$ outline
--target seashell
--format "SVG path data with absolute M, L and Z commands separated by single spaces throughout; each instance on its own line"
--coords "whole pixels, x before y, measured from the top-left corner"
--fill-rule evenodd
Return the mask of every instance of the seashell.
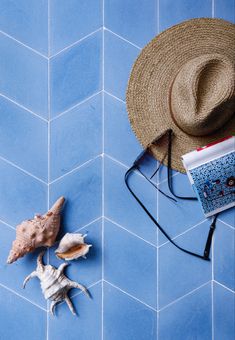
M 25 288 L 26 284 L 31 278 L 36 277 L 40 280 L 41 288 L 44 295 L 45 299 L 53 301 L 50 306 L 50 311 L 53 315 L 56 304 L 60 302 L 65 301 L 67 304 L 72 314 L 76 315 L 73 305 L 67 294 L 71 288 L 77 288 L 81 290 L 89 297 L 90 297 L 88 290 L 82 285 L 78 283 L 67 278 L 63 272 L 65 267 L 69 265 L 68 263 L 62 263 L 58 269 L 51 265 L 43 265 L 43 259 L 44 251 L 39 254 L 37 261 L 37 266 L 36 270 L 26 277 L 23 284 L 23 288 Z
M 57 257 L 61 259 L 70 260 L 79 259 L 77 258 L 82 257 L 86 258 L 86 254 L 89 252 L 89 248 L 93 245 L 87 244 L 83 241 L 87 235 L 85 235 L 74 233 L 66 233 L 62 239 L 61 240 L 58 247 L 55 251 Z
M 9 254 L 7 261 L 8 264 L 12 263 L 19 258 L 24 256 L 25 254 L 33 251 L 37 248 L 43 246 L 47 246 L 49 247 L 53 245 L 57 236 L 60 226 L 60 212 L 63 206 L 65 200 L 64 197 L 60 197 L 48 212 L 42 216 L 38 214 L 31 220 L 27 220 L 18 225 L 16 229 L 16 239 L 13 241 L 12 248 Z

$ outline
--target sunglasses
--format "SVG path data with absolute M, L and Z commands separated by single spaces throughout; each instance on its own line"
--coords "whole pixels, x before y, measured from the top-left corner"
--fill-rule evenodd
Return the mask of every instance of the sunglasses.
M 210 226 L 210 227 L 203 255 L 198 254 L 184 248 L 178 245 L 169 235 L 150 212 L 131 187 L 129 183 L 129 178 L 132 172 L 137 171 L 154 187 L 162 194 L 169 199 L 173 201 L 177 202 L 177 199 L 184 200 L 197 200 L 197 197 L 186 197 L 180 196 L 176 194 L 173 188 L 173 181 L 171 164 L 172 152 L 172 147 L 173 131 L 168 129 L 167 134 L 168 139 L 167 156 L 167 180 L 169 191 L 172 196 L 170 196 L 162 191 L 152 180 L 152 179 L 160 169 L 164 161 L 165 157 L 161 161 L 156 169 L 149 179 L 141 169 L 141 165 L 147 154 L 151 154 L 151 147 L 157 144 L 159 138 L 153 140 L 137 157 L 133 163 L 133 165 L 129 168 L 125 174 L 125 183 L 128 189 L 132 195 L 141 207 L 152 221 L 168 240 L 177 248 L 183 252 L 201 259 L 205 260 L 210 261 L 210 258 L 209 258 L 212 240 L 213 234 L 216 227 L 216 221 L 219 214 L 215 215 Z

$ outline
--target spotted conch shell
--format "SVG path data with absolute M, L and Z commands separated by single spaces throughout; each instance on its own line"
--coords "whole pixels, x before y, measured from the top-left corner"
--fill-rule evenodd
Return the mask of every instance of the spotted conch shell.
M 65 301 L 67 304 L 71 312 L 75 315 L 76 313 L 74 309 L 73 305 L 68 295 L 68 291 L 73 288 L 81 289 L 89 298 L 90 296 L 88 290 L 82 285 L 76 282 L 71 280 L 65 276 L 64 271 L 65 267 L 69 265 L 68 263 L 63 263 L 57 268 L 49 264 L 44 266 L 43 261 L 43 256 L 44 252 L 41 252 L 37 259 L 37 265 L 36 270 L 26 277 L 23 284 L 24 289 L 26 284 L 31 278 L 36 277 L 40 280 L 41 288 L 45 298 L 51 300 L 50 311 L 53 315 L 56 304 L 60 302 Z
M 85 233 L 85 235 L 74 233 L 66 233 L 64 237 L 61 240 L 58 247 L 55 252 L 58 258 L 64 259 L 67 260 L 72 260 L 80 258 L 78 257 L 82 257 L 86 258 L 86 254 L 89 252 L 89 248 L 93 245 L 87 244 L 83 241 L 87 235 Z
M 37 248 L 43 246 L 47 246 L 49 247 L 53 245 L 57 236 L 60 226 L 60 212 L 63 206 L 65 200 L 64 197 L 60 197 L 46 214 L 42 215 L 35 215 L 34 219 L 30 220 L 23 221 L 16 229 L 16 239 L 13 241 L 12 248 L 9 254 L 7 261 L 8 264 L 12 263 L 29 252 L 33 252 Z

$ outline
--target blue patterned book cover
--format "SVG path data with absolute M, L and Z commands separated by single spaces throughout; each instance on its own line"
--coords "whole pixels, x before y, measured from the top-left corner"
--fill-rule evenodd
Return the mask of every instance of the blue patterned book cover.
M 231 137 L 224 140 L 194 151 L 183 156 L 183 162 L 192 185 L 200 201 L 206 217 L 208 217 L 226 209 L 235 206 L 235 148 L 234 150 L 235 142 L 235 137 Z

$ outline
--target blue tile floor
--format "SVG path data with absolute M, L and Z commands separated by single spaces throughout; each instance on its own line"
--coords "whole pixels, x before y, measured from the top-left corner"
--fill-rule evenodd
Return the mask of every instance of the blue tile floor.
M 163 30 L 186 19 L 197 17 L 220 17 L 234 22 L 235 0 L 142 0 L 32 0 L 29 5 L 27 0 L 0 0 L 0 237 L 0 340 L 58 340 L 62 339 L 101 340 L 233 340 L 235 332 L 235 284 L 234 277 L 235 241 L 234 211 L 230 210 L 220 215 L 212 247 L 212 262 L 205 262 L 182 253 L 172 247 L 136 203 L 124 185 L 123 175 L 142 149 L 130 127 L 125 100 L 126 87 L 131 68 L 142 47 Z M 72 262 L 65 271 L 68 277 L 87 286 L 91 294 L 91 300 L 75 289 L 69 293 L 78 315 L 73 317 L 65 303 L 59 303 L 54 317 L 48 313 L 49 305 L 42 295 L 39 282 L 35 277 L 24 290 L 21 285 L 25 277 L 34 270 L 38 251 L 25 257 L 10 265 L 5 264 L 15 233 L 15 226 L 23 220 L 33 217 L 35 213 L 44 213 L 61 194 L 66 198 L 59 237 L 68 232 L 87 233 L 87 242 L 93 244 L 87 258 Z M 130 181 L 154 215 L 178 244 L 202 253 L 210 221 L 205 219 L 197 202 L 171 202 L 146 182 L 140 174 L 134 172 Z M 173 171 L 174 186 L 179 194 L 193 194 L 186 176 Z M 167 192 L 167 170 L 164 166 L 153 180 L 160 189 Z M 143 162 L 142 171 L 149 177 L 158 166 L 158 162 L 148 155 Z M 63 262 L 55 257 L 57 242 L 44 256 L 44 261 L 58 267 Z

